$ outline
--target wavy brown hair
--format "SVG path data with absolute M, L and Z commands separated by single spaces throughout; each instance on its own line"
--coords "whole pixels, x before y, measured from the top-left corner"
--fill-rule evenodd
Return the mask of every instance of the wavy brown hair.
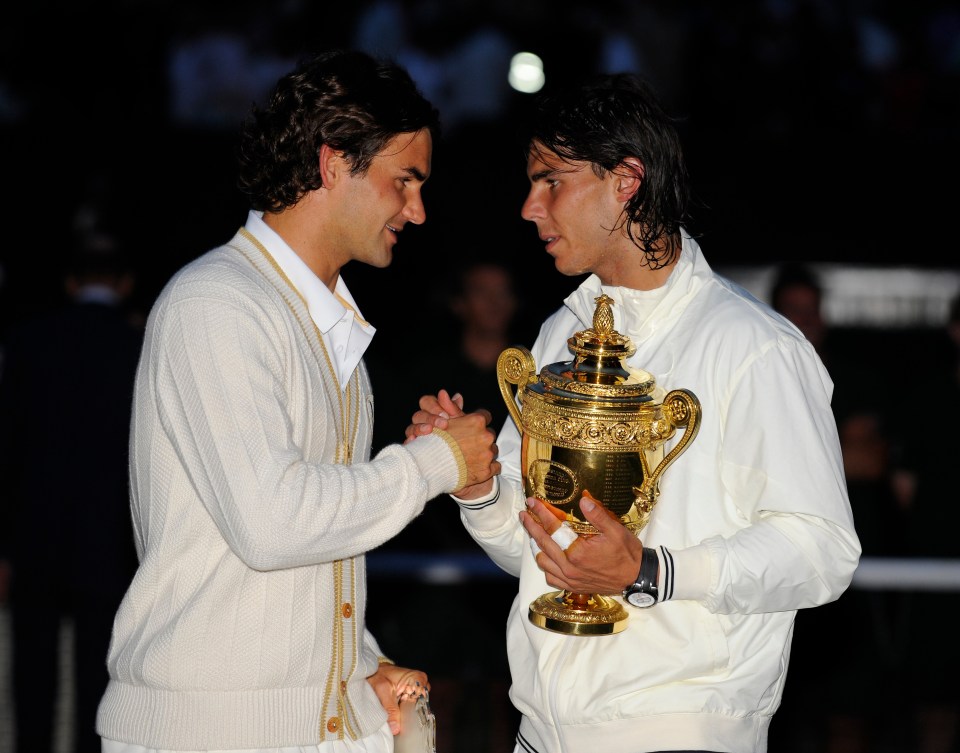
M 438 112 L 420 92 L 407 72 L 398 65 L 355 51 L 332 51 L 301 61 L 294 70 L 279 80 L 265 107 L 255 106 L 241 128 L 238 151 L 239 173 L 238 184 L 254 210 L 275 212 L 294 205 L 307 193 L 323 186 L 319 171 L 319 151 L 323 144 L 346 154 L 353 174 L 364 174 L 373 159 L 395 135 L 429 129 L 437 143 L 440 132 Z

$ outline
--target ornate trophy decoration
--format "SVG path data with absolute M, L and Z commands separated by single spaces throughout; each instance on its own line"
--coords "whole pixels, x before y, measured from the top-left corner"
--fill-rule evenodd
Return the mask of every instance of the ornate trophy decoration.
M 644 528 L 658 499 L 660 476 L 697 436 L 702 412 L 697 397 L 686 389 L 674 389 L 658 403 L 654 395 L 657 380 L 648 372 L 627 367 L 623 361 L 635 352 L 632 342 L 614 329 L 613 299 L 603 294 L 596 299 L 593 327 L 576 333 L 567 341 L 575 359 L 544 366 L 537 379 L 532 353 L 521 345 L 505 349 L 497 359 L 498 384 L 511 416 L 522 435 L 521 469 L 525 493 L 540 499 L 563 522 L 581 536 L 594 535 L 599 531 L 583 517 L 579 503 L 584 494 L 598 500 L 634 533 Z M 626 628 L 627 612 L 616 599 L 602 595 L 557 591 L 542 595 L 529 606 L 529 619 L 538 626 L 556 632 L 578 635 L 608 635 Z M 663 445 L 675 436 L 677 427 L 685 427 L 681 438 L 666 455 Z

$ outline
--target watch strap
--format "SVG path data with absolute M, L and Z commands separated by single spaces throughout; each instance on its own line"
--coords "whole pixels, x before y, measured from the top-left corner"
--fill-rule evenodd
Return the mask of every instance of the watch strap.
M 658 582 L 658 578 L 660 566 L 659 557 L 656 549 L 643 547 L 640 569 L 636 581 L 625 589 L 623 594 L 625 599 L 634 606 L 652 606 L 660 601 Z M 637 604 L 629 597 L 635 594 L 645 594 L 653 599 L 648 604 L 642 605 Z

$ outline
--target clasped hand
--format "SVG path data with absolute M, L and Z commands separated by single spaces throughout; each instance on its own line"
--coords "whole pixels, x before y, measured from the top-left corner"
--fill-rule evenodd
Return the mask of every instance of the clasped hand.
M 496 436 L 490 427 L 491 415 L 486 409 L 479 409 L 471 413 L 464 413 L 462 396 L 458 395 L 451 397 L 446 390 L 440 390 L 437 396 L 425 395 L 419 401 L 420 410 L 414 413 L 410 424 L 405 431 L 405 444 L 419 436 L 431 433 L 434 428 L 445 430 L 454 438 L 460 448 L 467 466 L 467 484 L 452 494 L 464 499 L 473 499 L 487 494 L 492 488 L 492 478 L 501 472 L 501 464 L 497 461 L 498 449 L 495 443 Z

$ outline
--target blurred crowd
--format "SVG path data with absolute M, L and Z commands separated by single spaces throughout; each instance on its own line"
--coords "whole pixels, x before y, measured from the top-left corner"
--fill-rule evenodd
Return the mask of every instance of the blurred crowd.
M 496 251 L 523 250 L 535 239 L 517 216 L 525 190 L 521 149 L 513 140 L 516 115 L 526 98 L 506 84 L 509 55 L 518 50 L 534 51 L 544 60 L 547 88 L 588 70 L 633 69 L 647 76 L 681 119 L 690 168 L 703 208 L 697 217 L 717 264 L 766 262 L 764 239 L 775 236 L 785 258 L 935 266 L 953 261 L 940 236 L 941 219 L 952 211 L 950 192 L 937 189 L 960 159 L 960 9 L 946 0 L 747 0 L 738 3 L 631 1 L 379 0 L 351 3 L 116 0 L 87 3 L 18 3 L 6 9 L 0 31 L 0 157 L 4 166 L 3 200 L 21 213 L 0 253 L 5 308 L 33 307 L 50 300 L 56 285 L 35 275 L 62 245 L 74 210 L 92 197 L 109 210 L 117 232 L 135 242 L 142 302 L 148 302 L 172 271 L 239 226 L 246 211 L 234 186 L 233 151 L 237 124 L 275 75 L 307 49 L 352 45 L 395 57 L 412 71 L 421 87 L 441 109 L 446 133 L 427 192 L 431 219 L 417 234 L 416 260 L 395 270 L 402 281 L 417 276 L 421 263 L 440 262 L 469 234 Z M 524 266 L 555 285 L 550 268 L 534 250 L 520 257 Z M 37 248 L 36 225 L 41 226 L 44 251 L 22 252 Z
M 949 468 L 958 448 L 953 425 L 960 420 L 960 293 L 954 296 L 945 326 L 921 338 L 915 333 L 847 331 L 828 325 L 823 315 L 823 288 L 817 276 L 806 264 L 782 264 L 768 294 L 771 305 L 793 322 L 816 348 L 834 383 L 832 406 L 837 423 L 850 502 L 865 558 L 909 558 L 960 559 L 960 546 L 950 532 L 960 523 L 957 507 L 951 503 Z M 960 666 L 960 657 L 947 616 L 960 606 L 960 590 L 942 592 L 891 587 L 887 590 L 848 589 L 836 602 L 797 614 L 789 680 L 780 717 L 774 723 L 771 750 L 792 749 L 841 753 L 909 750 L 927 753 L 956 751 L 960 745 L 960 696 L 950 678 Z M 890 688 L 904 688 L 895 701 L 896 713 L 890 714 Z

